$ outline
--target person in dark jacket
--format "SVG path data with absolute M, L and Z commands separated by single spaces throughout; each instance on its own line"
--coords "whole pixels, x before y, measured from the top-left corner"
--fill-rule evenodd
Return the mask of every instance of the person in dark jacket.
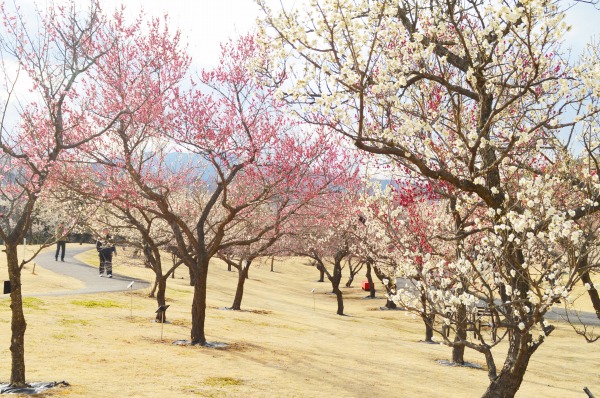
M 62 254 L 60 256 L 62 262 L 64 262 L 65 253 L 67 237 L 67 231 L 64 222 L 60 222 L 57 227 L 55 233 L 55 238 L 57 246 L 55 256 L 55 261 L 57 261 L 60 253 L 62 250 Z
M 105 227 L 102 231 L 102 236 L 97 240 L 96 247 L 99 254 L 100 265 L 99 266 L 99 274 L 101 278 L 105 271 L 108 278 L 112 278 L 112 262 L 113 252 L 115 256 L 117 255 L 116 248 L 113 238 L 109 234 L 109 229 Z

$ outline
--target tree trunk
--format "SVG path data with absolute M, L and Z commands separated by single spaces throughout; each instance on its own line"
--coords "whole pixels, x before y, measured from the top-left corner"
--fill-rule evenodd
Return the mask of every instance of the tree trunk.
M 342 271 L 340 261 L 342 260 L 337 258 L 334 265 L 334 271 L 333 276 L 331 279 L 332 286 L 333 288 L 333 292 L 336 296 L 337 302 L 337 315 L 344 315 L 343 293 L 339 288 L 342 276 Z
M 149 298 L 151 298 L 155 297 L 155 294 L 158 287 L 159 282 L 159 278 L 158 275 L 155 275 L 155 282 L 154 280 L 153 286 L 149 294 L 148 295 Z
M 540 344 L 528 346 L 531 339 L 529 334 L 521 334 L 514 331 L 509 332 L 509 350 L 503 367 L 498 376 L 491 382 L 482 398 L 510 398 L 514 397 L 520 387 L 531 356 Z
M 344 311 L 343 294 L 341 290 L 339 288 L 339 282 L 338 284 L 333 286 L 333 292 L 336 296 L 337 302 L 337 315 L 344 315 Z
M 464 358 L 465 346 L 461 342 L 466 340 L 467 336 L 466 327 L 466 306 L 462 303 L 458 308 L 457 314 L 456 335 L 454 341 L 455 345 L 453 346 L 452 353 L 452 362 L 457 364 L 464 365 Z
M 189 273 L 189 278 L 190 276 L 189 282 L 190 280 L 190 286 L 195 286 L 196 282 L 197 282 L 197 278 L 195 274 L 195 269 L 194 271 L 193 267 L 188 267 Z
M 194 292 L 192 306 L 192 318 L 191 341 L 192 345 L 206 345 L 206 340 L 204 330 L 205 325 L 206 309 L 207 276 L 208 272 L 209 258 L 204 259 L 200 258 L 197 261 L 197 269 L 194 273 L 196 277 L 194 281 Z
M 11 355 L 11 370 L 10 385 L 16 387 L 22 387 L 26 386 L 25 375 L 24 340 L 25 331 L 27 326 L 23 311 L 22 291 L 21 280 L 21 272 L 19 265 L 16 245 L 6 243 L 5 247 L 9 276 L 11 287 L 11 303 L 10 305 L 12 314 L 11 321 L 11 343 L 10 347 Z
M 423 314 L 425 315 L 422 315 L 423 320 L 426 327 L 425 334 L 425 342 L 429 343 L 433 342 L 433 329 L 431 325 L 432 325 L 435 319 L 435 316 L 430 314 L 428 315 Z
M 345 285 L 348 288 L 350 288 L 354 279 L 354 275 L 351 274 L 349 277 L 349 278 Z
M 320 273 L 320 277 L 318 281 L 319 282 L 324 282 L 325 275 L 325 271 L 322 267 L 318 265 L 317 267 Z
M 246 281 L 251 261 L 247 260 L 246 265 L 238 269 L 238 281 L 235 295 L 233 303 L 231 309 L 234 310 L 241 310 L 241 304 L 243 296 L 245 279 Z
M 369 290 L 370 294 L 369 297 L 371 298 L 375 298 L 375 292 L 376 294 L 375 287 L 371 274 L 371 263 L 369 262 L 367 262 L 367 270 L 366 275 L 369 285 Z
M 588 284 L 591 288 L 587 291 L 596 314 L 600 320 L 600 297 L 597 290 L 592 281 L 588 271 L 587 270 L 589 266 L 588 261 L 588 254 L 586 253 L 585 255 L 581 256 L 578 262 L 577 270 L 583 284 Z
M 156 295 L 158 307 L 166 305 L 166 301 L 165 297 L 166 293 L 166 277 L 158 277 L 158 289 Z M 156 315 L 156 322 L 160 323 L 162 322 L 166 322 L 166 313 L 163 314 L 159 311 Z
M 425 294 L 421 294 L 421 302 L 423 307 L 423 311 L 421 314 L 422 318 L 426 327 L 426 331 L 425 342 L 433 342 L 432 337 L 433 339 L 433 324 L 435 320 L 435 315 L 432 315 L 427 312 L 427 302 Z
M 274 257 L 272 257 L 271 260 L 270 272 L 274 272 Z

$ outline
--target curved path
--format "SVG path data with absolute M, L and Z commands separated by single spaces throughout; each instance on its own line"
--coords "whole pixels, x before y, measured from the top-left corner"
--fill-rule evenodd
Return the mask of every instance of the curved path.
M 563 322 L 571 322 L 575 325 L 579 325 L 600 326 L 600 320 L 596 314 L 592 312 L 582 312 L 584 311 L 577 312 L 570 310 L 566 310 L 555 305 L 546 315 L 545 318 L 549 320 Z M 396 287 L 404 289 L 410 289 L 413 287 L 411 280 L 403 278 L 396 278 Z M 480 306 L 485 306 L 485 302 L 481 302 Z
M 113 273 L 113 278 L 101 277 L 99 275 L 98 267 L 92 267 L 74 258 L 74 256 L 90 250 L 94 250 L 94 248 L 89 246 L 83 246 L 76 244 L 67 245 L 66 251 L 65 262 L 55 261 L 54 254 L 54 250 L 39 254 L 34 260 L 37 265 L 53 272 L 71 277 L 80 280 L 84 285 L 82 289 L 60 291 L 49 293 L 26 294 L 29 296 L 54 296 L 83 294 L 105 292 L 116 292 L 128 290 L 128 285 L 133 282 L 132 290 L 140 289 L 149 287 L 149 283 L 143 280 L 129 277 Z

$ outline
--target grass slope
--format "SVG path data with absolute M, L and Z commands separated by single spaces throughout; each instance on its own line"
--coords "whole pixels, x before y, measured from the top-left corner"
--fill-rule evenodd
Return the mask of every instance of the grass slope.
M 275 262 L 275 273 L 266 265 L 250 270 L 241 312 L 225 310 L 232 303 L 237 275 L 216 261 L 210 268 L 206 332 L 208 341 L 226 343 L 226 348 L 185 347 L 171 344 L 174 340 L 189 339 L 192 288 L 188 286 L 186 270 L 180 269 L 168 284 L 168 325 L 153 324 L 156 301 L 147 297 L 149 289 L 133 292 L 57 297 L 30 298 L 24 302 L 27 320 L 26 349 L 27 376 L 30 381 L 67 381 L 72 385 L 43 395 L 49 397 L 322 397 L 480 397 L 489 383 L 485 370 L 441 366 L 435 360 L 450 358 L 449 347 L 418 343 L 425 336 L 422 322 L 403 311 L 380 311 L 384 299 L 369 300 L 358 286 L 362 277 L 358 278 L 354 288 L 344 289 L 346 316 L 335 316 L 336 302 L 327 283 L 317 283 L 318 272 L 298 258 Z M 600 395 L 600 344 L 587 344 L 573 333 L 568 325 L 559 323 L 557 329 L 534 356 L 518 397 L 582 397 L 584 385 Z M 10 374 L 10 300 L 4 294 L 0 299 L 0 382 L 6 382 Z M 52 274 L 37 267 L 35 276 L 24 270 L 25 292 L 41 292 L 50 289 L 80 288 L 79 283 Z M 128 257 L 121 251 L 115 261 L 115 273 L 152 280 L 151 271 L 140 266 L 141 260 Z M 484 365 L 483 356 L 468 350 L 465 358 L 471 362 Z M 97 265 L 95 250 L 79 257 Z M 496 355 L 498 367 L 502 365 L 504 345 L 498 348 Z M 6 275 L 6 267 L 0 263 L 0 278 Z

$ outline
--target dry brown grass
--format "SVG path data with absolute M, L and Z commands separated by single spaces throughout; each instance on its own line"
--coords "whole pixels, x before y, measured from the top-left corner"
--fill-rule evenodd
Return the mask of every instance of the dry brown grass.
M 268 266 L 251 269 L 242 307 L 248 311 L 236 312 L 221 309 L 231 305 L 237 276 L 220 263 L 213 264 L 210 269 L 206 329 L 208 341 L 226 343 L 228 347 L 221 349 L 172 345 L 172 341 L 189 338 L 192 287 L 188 287 L 184 270 L 177 270 L 177 278 L 169 281 L 167 296 L 170 307 L 166 313 L 171 323 L 163 326 L 152 322 L 156 305 L 155 299 L 145 297 L 147 290 L 131 293 L 31 298 L 25 308 L 28 324 L 26 339 L 27 378 L 31 381 L 65 380 L 73 385 L 44 395 L 50 397 L 354 397 L 480 397 L 489 383 L 484 370 L 440 366 L 435 360 L 450 358 L 450 349 L 444 346 L 419 343 L 424 335 L 423 323 L 400 311 L 379 311 L 383 299 L 368 300 L 358 286 L 344 290 L 347 317 L 335 315 L 335 300 L 327 284 L 315 282 L 319 272 L 297 260 L 276 261 L 276 272 L 270 272 Z M 600 395 L 599 344 L 591 345 L 574 335 L 567 325 L 559 324 L 556 331 L 534 356 L 518 397 L 584 397 L 583 385 Z M 0 380 L 7 380 L 10 369 L 10 308 L 7 296 L 0 296 Z M 50 283 L 62 285 L 65 279 L 36 267 L 36 275 L 25 275 L 25 292 L 45 291 Z M 115 273 L 151 279 L 150 270 L 133 266 L 121 254 L 116 258 Z M 477 352 L 467 351 L 467 361 L 483 364 L 485 360 Z M 80 257 L 95 264 L 96 254 Z M 500 366 L 502 345 L 496 355 Z M 130 314 L 131 299 L 133 303 L 133 318 Z

